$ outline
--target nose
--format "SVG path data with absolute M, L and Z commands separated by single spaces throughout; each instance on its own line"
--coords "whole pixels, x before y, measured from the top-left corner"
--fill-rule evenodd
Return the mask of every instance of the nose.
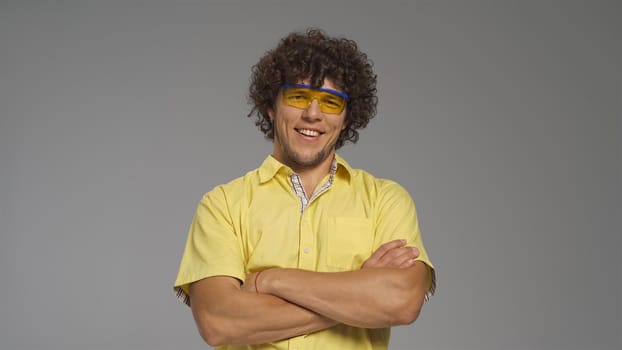
M 303 118 L 315 120 L 319 120 L 324 115 L 321 111 L 319 103 L 317 99 L 314 99 L 304 111 L 303 116 Z

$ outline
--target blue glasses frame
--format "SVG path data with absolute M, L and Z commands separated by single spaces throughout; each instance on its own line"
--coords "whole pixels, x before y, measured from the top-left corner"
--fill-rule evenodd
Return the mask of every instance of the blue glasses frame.
M 315 88 L 310 85 L 306 84 L 295 84 L 285 83 L 280 86 L 280 88 L 306 88 L 313 89 L 330 93 L 341 97 L 347 101 L 351 100 L 348 94 L 335 90 L 327 88 L 319 87 L 320 88 Z

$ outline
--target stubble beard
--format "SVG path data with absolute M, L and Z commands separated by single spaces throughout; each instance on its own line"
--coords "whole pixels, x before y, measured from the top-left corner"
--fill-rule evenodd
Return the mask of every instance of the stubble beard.
M 314 155 L 309 159 L 304 159 L 302 156 L 286 143 L 279 141 L 280 143 L 281 149 L 289 162 L 296 167 L 301 169 L 310 168 L 317 166 L 322 163 L 334 149 L 337 141 L 336 139 L 333 143 L 322 149 Z M 275 127 L 275 136 L 279 140 L 283 140 L 279 135 L 279 133 Z

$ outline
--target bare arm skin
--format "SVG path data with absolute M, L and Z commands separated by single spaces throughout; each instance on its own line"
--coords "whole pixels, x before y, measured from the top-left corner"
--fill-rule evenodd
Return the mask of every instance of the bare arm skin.
M 256 293 L 254 284 L 256 274 L 250 274 L 242 286 L 237 279 L 226 276 L 214 276 L 190 284 L 190 294 L 192 311 L 200 333 L 208 344 L 214 346 L 225 344 L 251 344 L 271 342 L 328 328 L 338 323 L 337 321 L 277 296 L 263 293 L 262 286 L 257 285 L 262 293 Z M 376 271 L 406 269 L 413 265 L 412 261 L 419 253 L 415 250 L 404 246 L 405 242 L 398 240 L 382 245 L 365 263 L 362 270 Z M 334 286 L 336 294 L 343 286 L 339 284 Z M 264 273 L 275 272 L 282 269 L 264 270 Z M 257 282 L 262 282 L 264 277 L 262 272 Z M 320 274 L 301 270 L 294 270 L 305 273 Z M 360 275 L 363 279 L 374 275 Z M 331 289 L 331 285 L 325 285 L 326 289 Z M 322 283 L 332 283 L 330 280 Z
M 337 322 L 271 295 L 252 293 L 241 290 L 240 283 L 237 279 L 226 276 L 214 276 L 190 284 L 190 294 L 192 311 L 200 333 L 203 338 L 209 345 L 214 346 L 226 344 L 253 344 L 270 342 L 313 332 L 333 326 Z
M 259 274 L 248 275 L 243 288 L 254 291 L 255 285 L 261 293 L 274 295 L 335 320 L 352 326 L 366 328 L 378 328 L 415 322 L 425 298 L 427 277 L 427 267 L 424 263 L 412 261 L 419 254 L 416 248 L 404 246 L 404 241 L 396 240 L 384 244 L 365 262 L 361 270 L 331 273 L 324 273 L 293 269 L 274 268 L 263 271 Z
M 261 292 L 274 295 L 335 320 L 352 326 L 366 328 L 378 328 L 415 322 L 425 298 L 426 289 L 427 267 L 423 262 L 415 262 L 413 266 L 404 269 L 386 268 L 367 268 L 353 271 L 332 273 L 324 273 L 292 269 L 275 268 L 264 271 L 257 280 L 258 288 Z

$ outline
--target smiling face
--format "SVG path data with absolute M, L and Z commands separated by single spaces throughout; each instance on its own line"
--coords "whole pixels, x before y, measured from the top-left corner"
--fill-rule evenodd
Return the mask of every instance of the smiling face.
M 346 108 L 339 114 L 328 114 L 321 111 L 319 103 L 315 99 L 306 109 L 301 109 L 287 105 L 283 101 L 283 95 L 279 92 L 274 110 L 268 111 L 274 127 L 274 149 L 273 156 L 282 163 L 297 171 L 319 167 L 332 161 L 335 151 L 335 146 L 340 133 L 345 127 Z M 322 87 L 335 90 L 339 90 L 327 78 Z

